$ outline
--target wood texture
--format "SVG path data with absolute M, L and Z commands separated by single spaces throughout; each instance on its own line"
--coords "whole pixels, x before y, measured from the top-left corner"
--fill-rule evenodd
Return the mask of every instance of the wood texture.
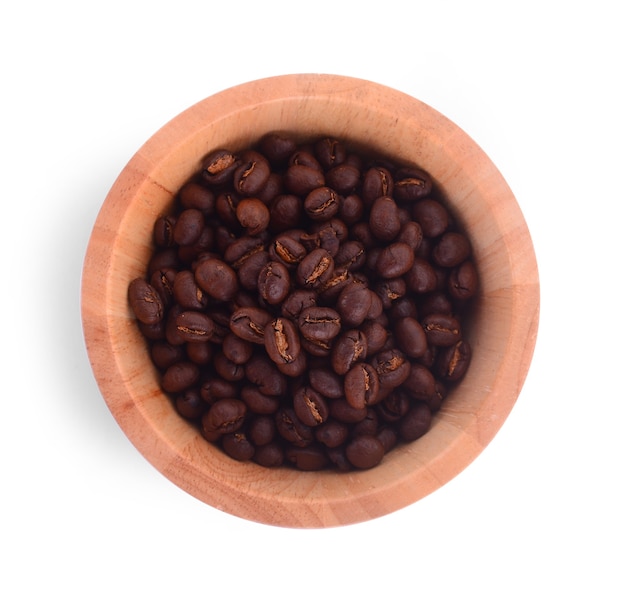
M 250 520 L 284 527 L 328 527 L 365 521 L 387 514 L 419 500 L 455 477 L 488 445 L 511 411 L 526 376 L 534 349 L 539 313 L 539 279 L 533 247 L 522 213 L 507 183 L 486 155 L 464 132 L 432 108 L 400 92 L 367 81 L 331 75 L 304 74 L 257 80 L 222 92 L 196 104 L 164 126 L 133 157 L 111 188 L 95 223 L 83 265 L 82 314 L 87 350 L 103 397 L 122 430 L 151 464 L 178 486 L 211 506 Z M 168 207 L 179 187 L 198 169 L 203 155 L 217 147 L 243 148 L 270 130 L 296 131 L 304 136 L 330 134 L 378 148 L 383 154 L 414 162 L 430 172 L 470 236 L 480 273 L 482 288 L 469 335 L 475 353 L 469 373 L 435 418 L 431 431 L 414 443 L 396 448 L 375 469 L 345 475 L 332 472 L 305 473 L 289 469 L 269 469 L 232 460 L 206 442 L 178 416 L 159 388 L 144 342 L 138 333 L 127 302 L 128 282 L 143 273 L 149 256 L 153 221 Z

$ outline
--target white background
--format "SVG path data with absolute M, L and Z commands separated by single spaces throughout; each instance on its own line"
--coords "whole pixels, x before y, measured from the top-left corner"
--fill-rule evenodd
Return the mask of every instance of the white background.
M 113 0 L 104 2 L 13 2 L 0 17 L 0 133 L 2 213 L 1 394 L 0 597 L 1 602 L 175 602 L 194 601 L 383 602 L 625 602 L 624 376 L 624 175 L 625 163 L 624 18 L 615 1 L 433 2 L 218 2 Z M 452 119 L 486 150 L 513 189 L 533 234 L 542 285 L 541 322 L 535 357 L 521 396 L 507 422 L 483 454 L 457 478 L 427 498 L 387 517 L 350 527 L 320 530 L 278 529 L 238 519 L 204 505 L 170 483 L 141 457 L 114 422 L 97 389 L 83 344 L 79 306 L 82 261 L 95 217 L 112 183 L 135 151 L 164 123 L 195 102 L 228 87 L 257 78 L 295 72 L 327 72 L 370 79 L 416 96 Z

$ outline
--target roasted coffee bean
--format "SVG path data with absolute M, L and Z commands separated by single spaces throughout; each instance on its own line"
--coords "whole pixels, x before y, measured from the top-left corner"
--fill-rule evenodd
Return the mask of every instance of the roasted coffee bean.
M 300 313 L 298 319 L 298 327 L 303 337 L 309 340 L 314 340 L 329 341 L 336 337 L 341 329 L 341 319 L 337 311 L 331 308 L 316 306 L 311 306 Z
M 441 314 L 431 314 L 423 318 L 422 322 L 422 326 L 424 330 L 429 344 L 435 346 L 450 346 L 461 340 L 461 327 L 458 319 L 453 316 Z
M 247 150 L 239 155 L 240 164 L 234 170 L 233 177 L 235 189 L 240 195 L 248 197 L 256 195 L 264 187 L 268 180 L 271 172 L 270 164 L 265 157 L 259 153 L 253 150 Z
M 333 419 L 330 419 L 317 427 L 314 433 L 315 439 L 329 448 L 335 448 L 340 446 L 345 443 L 350 433 L 348 426 L 346 424 Z
M 265 326 L 264 333 L 264 340 L 265 348 L 271 360 L 280 368 L 284 365 L 296 362 L 301 353 L 300 348 L 300 339 L 297 328 L 291 320 L 283 317 L 279 317 L 270 322 Z
M 452 270 L 448 279 L 448 291 L 454 299 L 463 301 L 472 299 L 476 294 L 478 287 L 478 276 L 475 264 L 471 260 L 466 260 Z
M 175 245 L 174 235 L 174 231 L 177 219 L 176 216 L 168 215 L 157 218 L 153 228 L 153 239 L 156 246 L 161 247 L 171 247 Z
M 393 193 L 393 178 L 391 173 L 387 168 L 374 166 L 368 169 L 363 176 L 362 192 L 363 200 L 367 206 L 371 206 L 379 197 L 390 197 Z
M 453 267 L 459 265 L 469 257 L 471 250 L 471 246 L 469 241 L 465 235 L 457 232 L 450 231 L 443 234 L 433 249 L 432 253 L 432 257 L 435 263 L 442 267 Z
M 242 307 L 233 312 L 230 318 L 230 328 L 232 332 L 243 340 L 256 344 L 265 344 L 265 327 L 272 319 L 272 315 L 265 310 L 258 307 Z
M 331 255 L 324 249 L 319 248 L 312 251 L 306 255 L 298 266 L 297 271 L 297 279 L 300 286 L 313 289 L 317 288 L 324 284 L 332 275 L 334 270 L 334 261 Z
M 381 387 L 388 388 L 395 388 L 401 385 L 408 377 L 410 370 L 410 365 L 404 353 L 398 349 L 391 348 L 377 353 L 372 362 L 378 376 L 378 380 Z
M 245 405 L 241 400 L 233 398 L 229 398 L 216 401 L 204 416 L 202 421 L 207 430 L 217 432 L 221 434 L 227 434 L 236 432 L 241 428 L 245 420 L 247 411 Z
M 201 288 L 215 300 L 224 301 L 232 300 L 237 292 L 238 288 L 237 276 L 235 272 L 229 265 L 222 261 L 215 258 L 209 258 L 199 263 L 195 269 L 194 274 L 196 281 Z
M 450 224 L 450 215 L 446 208 L 439 202 L 433 199 L 423 199 L 415 203 L 412 208 L 412 215 L 415 221 L 419 223 L 425 237 L 433 238 L 438 237 L 444 233 L 448 228 Z
M 427 404 L 422 401 L 408 411 L 406 415 L 399 421 L 399 434 L 404 441 L 411 442 L 421 437 L 429 430 L 432 420 L 432 414 Z
M 202 211 L 205 216 L 209 216 L 214 212 L 216 194 L 208 187 L 196 182 L 188 182 L 180 189 L 178 197 L 183 208 L 190 209 L 196 209 Z
M 362 469 L 368 469 L 376 466 L 381 462 L 385 453 L 384 445 L 374 436 L 368 435 L 361 435 L 350 442 L 346 447 L 346 455 L 349 461 L 355 468 Z
M 308 217 L 316 221 L 321 221 L 328 220 L 338 212 L 339 206 L 339 198 L 336 192 L 332 189 L 328 187 L 319 187 L 310 192 L 306 197 L 304 201 L 304 210 Z
M 432 182 L 430 177 L 425 171 L 415 168 L 399 168 L 394 175 L 394 196 L 401 202 L 413 202 L 426 196 L 432 191 Z
M 393 240 L 399 233 L 402 226 L 398 209 L 395 200 L 391 197 L 387 196 L 383 196 L 376 199 L 371 208 L 369 218 L 369 224 L 372 234 L 381 241 L 388 242 Z
M 253 462 L 269 468 L 285 464 L 305 472 L 331 467 L 341 472 L 374 467 L 397 444 L 423 436 L 449 392 L 467 372 L 472 352 L 460 326 L 471 313 L 471 301 L 479 291 L 479 277 L 468 236 L 454 225 L 450 212 L 434 191 L 428 174 L 417 168 L 351 151 L 344 141 L 328 136 L 298 144 L 295 135 L 274 132 L 262 137 L 256 145 L 234 152 L 222 148 L 205 155 L 201 170 L 178 190 L 171 209 L 154 222 L 152 237 L 155 248 L 143 277 L 128 286 L 128 299 L 165 391 L 179 415 L 197 426 L 201 435 L 234 459 Z
M 176 398 L 174 403 L 177 411 L 183 417 L 190 420 L 195 420 L 201 418 L 203 414 L 207 411 L 207 406 L 205 402 L 201 397 L 197 389 L 189 389 L 179 394 Z
M 237 431 L 233 433 L 226 434 L 222 437 L 221 442 L 222 447 L 228 456 L 239 461 L 246 461 L 252 459 L 255 453 L 255 447 L 249 440 L 245 433 L 240 431 Z
M 424 329 L 418 320 L 412 317 L 403 317 L 395 322 L 394 327 L 394 335 L 400 349 L 411 358 L 418 358 L 422 356 L 426 353 L 428 346 L 428 341 Z
M 382 249 L 376 261 L 376 269 L 379 275 L 385 279 L 392 279 L 402 276 L 410 270 L 414 263 L 414 251 L 407 243 L 397 242 L 389 245 Z
M 323 396 L 310 386 L 304 386 L 296 391 L 293 398 L 294 409 L 297 416 L 305 425 L 314 427 L 325 422 L 328 418 L 329 412 L 327 404 Z
M 144 278 L 136 278 L 129 284 L 128 297 L 130 306 L 138 321 L 148 325 L 153 325 L 162 321 L 164 317 L 164 310 L 163 303 L 155 288 L 150 285 Z
M 213 334 L 215 326 L 212 320 L 205 314 L 201 312 L 192 310 L 183 312 L 176 317 L 176 328 L 180 334 L 181 338 L 186 342 L 207 342 Z
M 258 277 L 257 285 L 259 293 L 263 299 L 267 301 L 269 305 L 278 305 L 282 303 L 290 292 L 291 282 L 289 271 L 283 263 L 276 261 L 269 261 L 261 270 Z
M 244 198 L 237 203 L 236 212 L 236 216 L 238 221 L 248 234 L 253 236 L 265 231 L 269 224 L 270 218 L 270 212 L 266 204 L 257 198 Z
M 181 361 L 169 366 L 162 375 L 161 386 L 166 393 L 177 393 L 185 391 L 195 385 L 199 378 L 200 374 L 198 366 L 190 362 L 185 361 Z
M 221 185 L 226 183 L 232 178 L 234 171 L 239 163 L 236 155 L 225 149 L 221 149 L 211 152 L 203 161 L 201 174 L 204 181 L 210 185 Z
M 348 372 L 345 377 L 344 383 L 345 395 L 346 401 L 353 407 L 357 409 L 361 409 L 375 401 L 378 395 L 379 387 L 379 380 L 378 375 L 374 367 L 367 363 L 357 363 Z
M 337 375 L 344 375 L 358 362 L 363 362 L 366 358 L 368 354 L 368 344 L 366 336 L 364 332 L 356 329 L 350 329 L 339 336 L 333 346 L 331 357 L 331 362 L 332 368 Z
M 204 227 L 204 217 L 202 211 L 192 208 L 183 210 L 178 217 L 174 228 L 173 237 L 175 243 L 182 246 L 187 245 L 191 245 L 198 240 Z
M 368 315 L 372 301 L 370 291 L 364 283 L 354 282 L 345 286 L 341 291 L 338 297 L 336 305 L 336 309 L 342 320 L 347 326 L 354 327 L 361 325 Z
M 464 340 L 460 340 L 455 344 L 440 351 L 437 360 L 436 368 L 439 376 L 443 379 L 449 382 L 457 382 L 465 376 L 471 360 L 471 348 L 468 342 Z
M 292 237 L 282 235 L 274 239 L 270 245 L 269 250 L 269 254 L 272 259 L 282 262 L 289 267 L 293 267 L 298 265 L 306 255 L 306 249 L 300 242 Z

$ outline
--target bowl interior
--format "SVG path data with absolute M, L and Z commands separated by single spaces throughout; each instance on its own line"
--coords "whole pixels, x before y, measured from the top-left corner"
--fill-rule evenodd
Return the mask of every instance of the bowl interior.
M 528 230 L 514 196 L 495 166 L 466 134 L 434 109 L 404 94 L 376 84 L 346 77 L 302 74 L 256 81 L 221 92 L 188 109 L 157 132 L 134 156 L 114 184 L 96 221 L 85 260 L 82 299 L 84 332 L 90 360 L 104 398 L 120 426 L 140 452 L 169 479 L 204 502 L 246 519 L 282 526 L 330 526 L 353 523 L 381 516 L 414 502 L 446 483 L 463 469 L 484 449 L 507 417 L 518 396 L 532 356 L 537 329 L 539 302 L 537 267 Z M 474 351 L 471 367 L 462 383 L 449 395 L 426 436 L 413 443 L 395 448 L 376 469 L 344 475 L 330 471 L 309 473 L 283 468 L 276 470 L 234 461 L 208 443 L 177 414 L 160 388 L 144 341 L 136 328 L 127 300 L 128 282 L 144 273 L 151 251 L 152 224 L 167 209 L 181 185 L 200 168 L 201 158 L 215 148 L 243 149 L 272 129 L 294 132 L 305 137 L 330 134 L 426 169 L 471 239 L 482 285 L 467 334 Z

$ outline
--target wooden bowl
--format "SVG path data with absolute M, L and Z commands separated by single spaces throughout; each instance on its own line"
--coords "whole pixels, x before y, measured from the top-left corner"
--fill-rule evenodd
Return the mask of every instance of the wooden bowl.
M 109 409 L 133 445 L 164 475 L 193 496 L 218 509 L 249 520 L 284 527 L 326 527 L 356 523 L 385 515 L 415 502 L 442 486 L 472 462 L 498 432 L 518 397 L 532 358 L 538 325 L 539 287 L 536 261 L 527 226 L 511 190 L 485 153 L 458 127 L 428 105 L 397 91 L 368 81 L 331 75 L 303 74 L 262 79 L 231 88 L 198 103 L 169 122 L 142 146 L 116 180 L 98 215 L 85 257 L 82 290 L 82 317 L 87 348 L 94 373 Z M 143 274 L 150 254 L 153 222 L 171 203 L 177 190 L 200 166 L 201 158 L 214 148 L 242 149 L 270 130 L 294 131 L 306 135 L 330 134 L 372 147 L 389 156 L 406 159 L 427 169 L 471 238 L 482 287 L 467 336 L 473 347 L 473 362 L 463 382 L 449 395 L 425 437 L 395 449 L 374 469 L 344 474 L 332 471 L 304 472 L 287 468 L 271 469 L 232 460 L 202 438 L 196 430 L 179 417 L 159 387 L 157 376 L 126 299 L 130 279 Z

